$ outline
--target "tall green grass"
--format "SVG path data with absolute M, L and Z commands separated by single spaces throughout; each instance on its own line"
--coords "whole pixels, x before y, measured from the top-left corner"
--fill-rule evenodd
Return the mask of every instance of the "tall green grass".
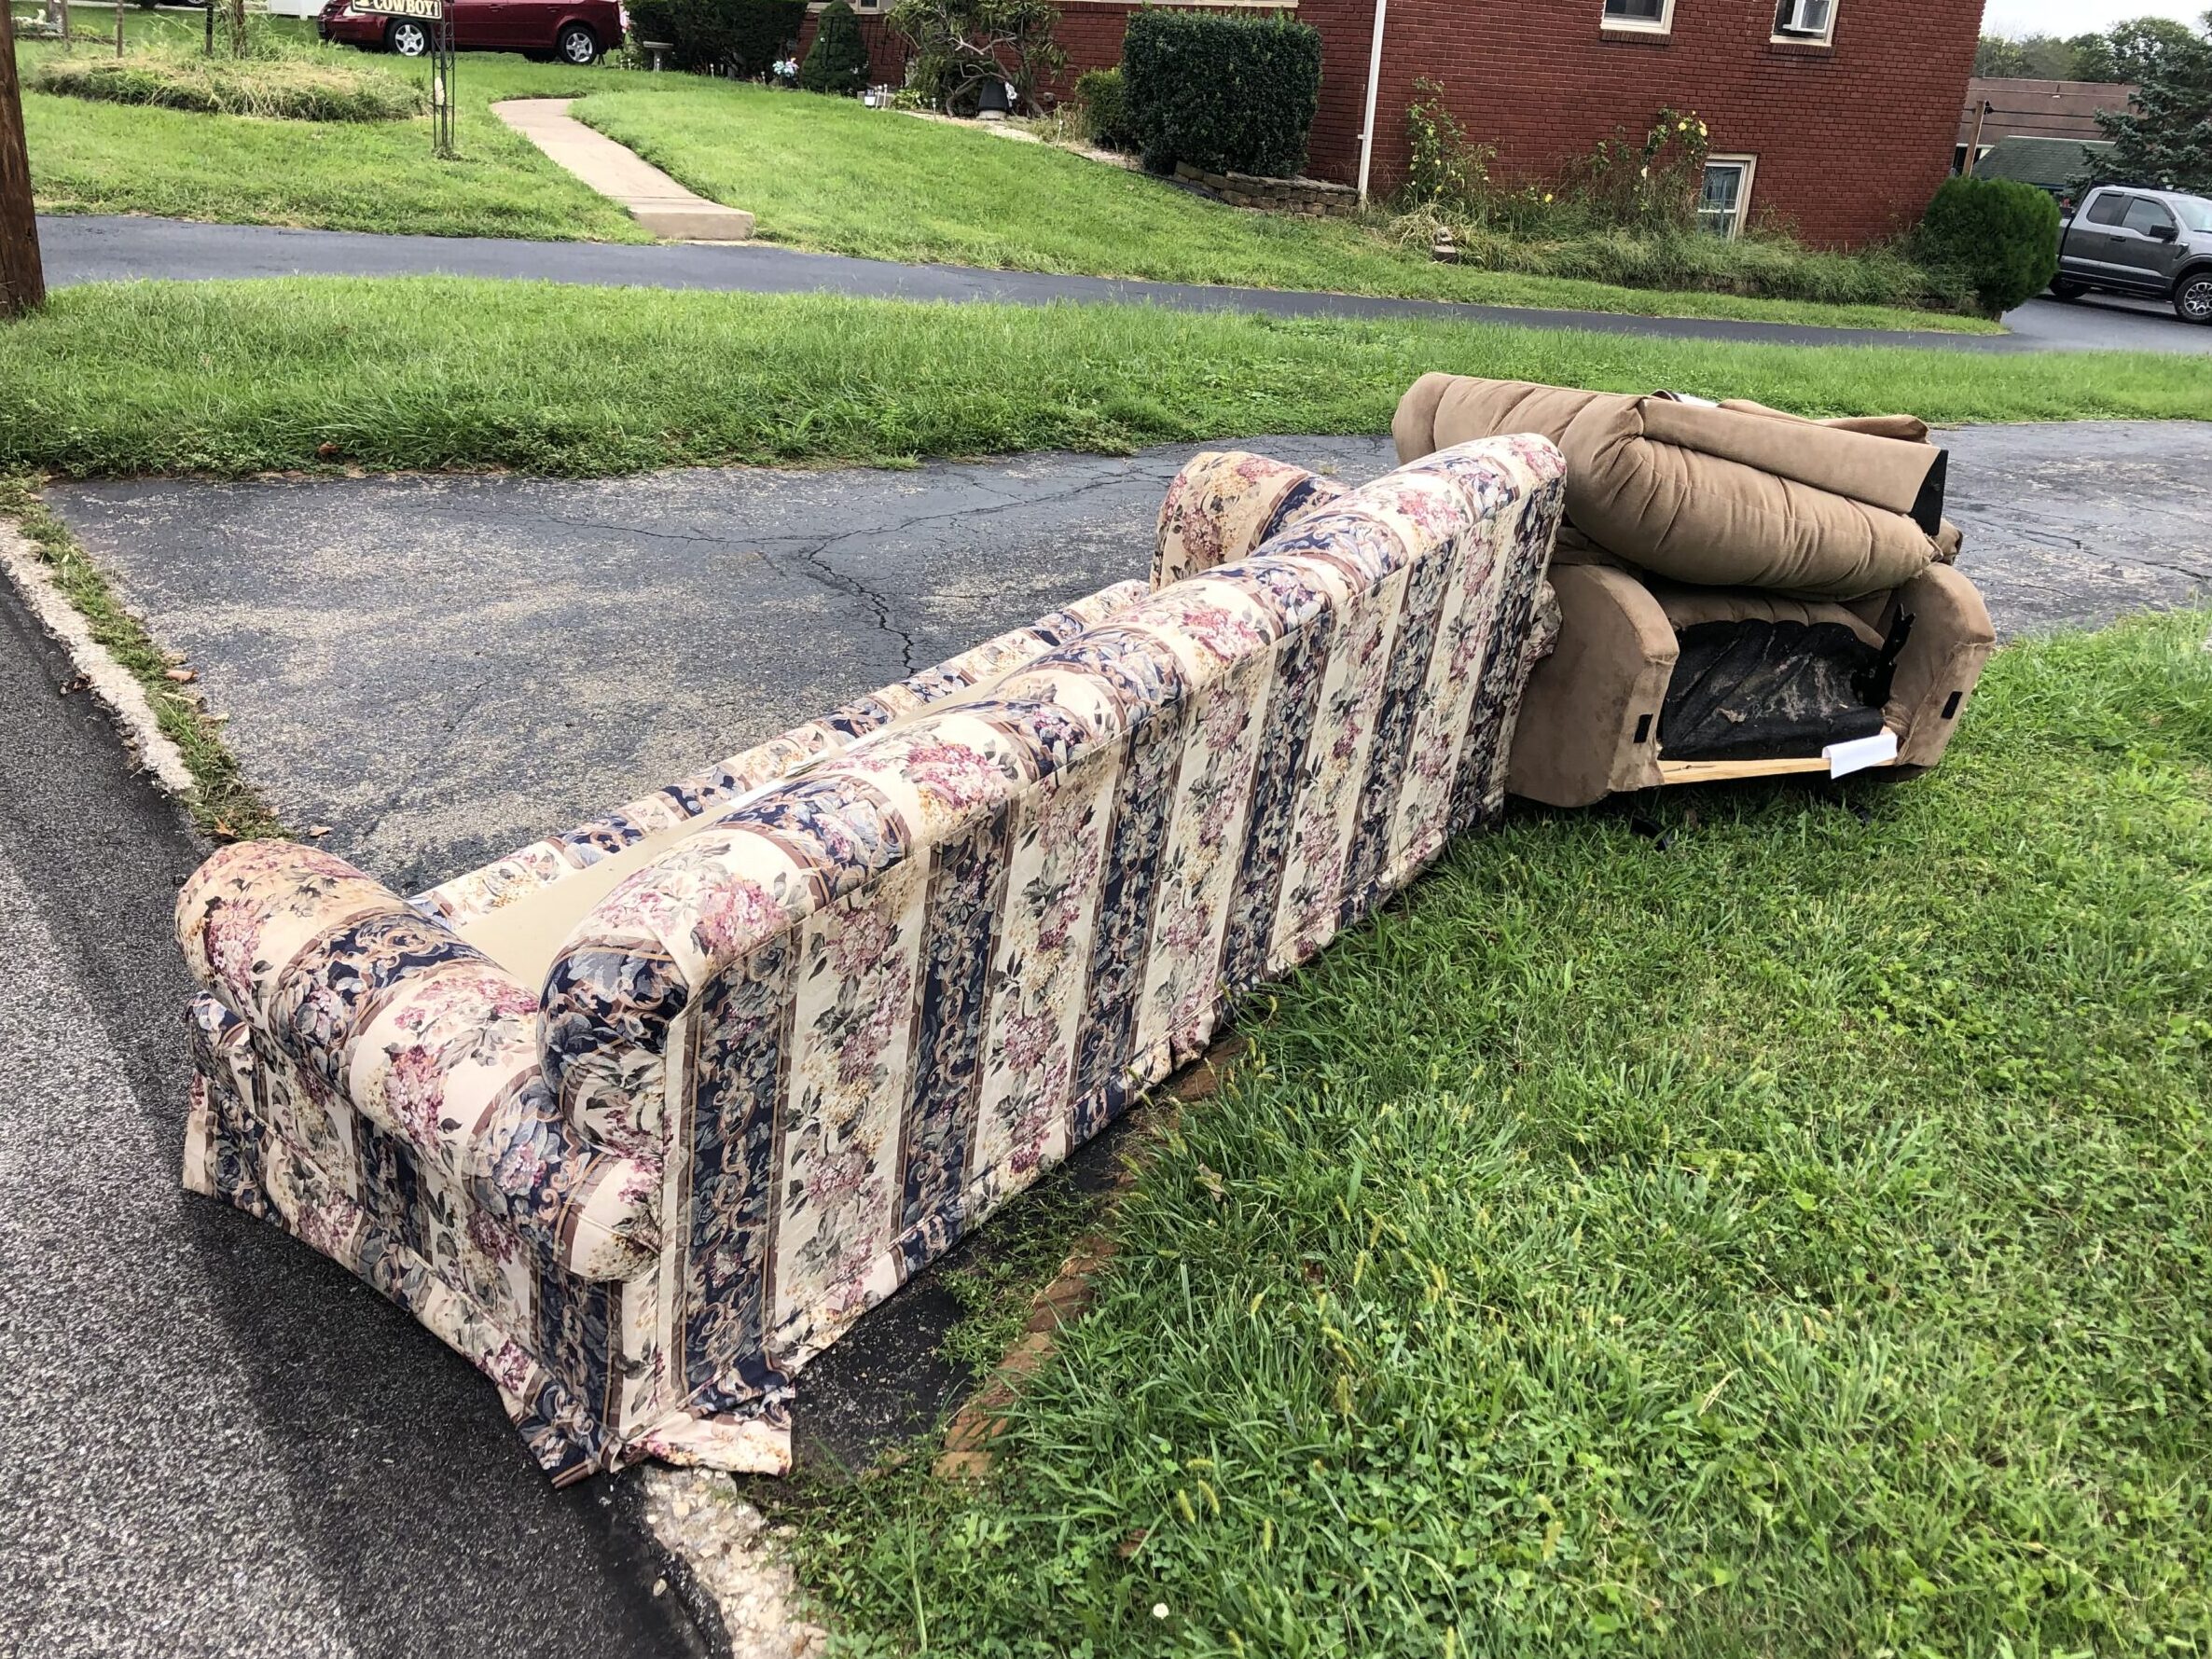
M 1335 946 L 1248 1027 L 1261 1056 L 1219 1099 L 1188 1107 L 1126 1203 L 1099 1300 L 1013 1409 L 990 1486 L 951 1489 L 916 1464 L 835 1495 L 754 1490 L 801 1522 L 808 1578 L 856 1653 L 1340 1658 L 1658 1654 L 1709 1659 L 2203 1653 L 2212 1638 L 2212 657 L 2203 613 L 2012 648 L 1998 657 L 1946 765 L 1920 781 L 1830 791 L 1793 785 L 1671 791 L 1649 807 L 1672 840 L 1633 834 L 1628 809 L 1526 814 L 1462 844 L 1399 906 Z
M 1291 321 L 1129 307 L 919 305 L 824 297 L 760 297 L 422 278 L 95 285 L 58 290 L 45 313 L 0 332 L 0 465 L 90 475 L 191 471 L 240 476 L 268 469 L 492 467 L 595 475 L 698 462 L 870 462 L 1058 448 L 1119 452 L 1141 445 L 1267 432 L 1379 433 L 1411 380 L 1432 368 L 1625 390 L 1671 387 L 1708 396 L 1742 395 L 1813 415 L 1910 408 L 1936 421 L 2212 417 L 2212 382 L 2200 359 L 2144 354 L 1988 355 L 1964 352 L 1749 346 L 1468 325 Z
M 422 89 L 383 70 L 342 62 L 290 56 L 230 59 L 170 50 L 143 52 L 129 57 L 48 56 L 35 65 L 28 80 L 34 91 L 118 104 L 296 121 L 366 122 L 398 120 L 423 113 L 428 104 Z

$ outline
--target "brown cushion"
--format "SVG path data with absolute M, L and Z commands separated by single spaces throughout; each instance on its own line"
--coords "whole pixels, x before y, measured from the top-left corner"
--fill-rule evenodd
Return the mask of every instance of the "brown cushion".
M 1517 382 L 1430 374 L 1403 399 L 1393 427 L 1402 462 L 1459 441 L 1506 433 L 1535 432 L 1554 439 L 1566 454 L 1568 516 L 1583 536 L 1631 565 L 1691 585 L 1748 587 L 1820 598 L 1851 598 L 1896 588 L 1956 550 L 1956 532 L 1931 538 L 1908 515 L 1940 451 L 1905 435 L 1925 428 L 1909 417 L 1884 418 L 1873 431 L 1825 425 L 1759 408 L 1727 408 Z

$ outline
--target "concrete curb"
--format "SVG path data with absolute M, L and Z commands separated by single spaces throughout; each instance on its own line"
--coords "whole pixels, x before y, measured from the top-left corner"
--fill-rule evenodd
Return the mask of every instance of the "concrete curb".
M 87 621 L 57 587 L 32 544 L 10 525 L 0 524 L 0 565 L 42 627 L 63 646 L 90 690 L 106 705 L 142 767 L 171 795 L 189 795 L 197 783 L 180 748 L 162 732 L 143 685 L 92 634 Z

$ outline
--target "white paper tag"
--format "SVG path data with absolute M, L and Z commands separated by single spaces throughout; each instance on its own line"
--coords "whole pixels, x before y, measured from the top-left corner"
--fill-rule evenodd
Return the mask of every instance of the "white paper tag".
M 1895 760 L 1899 747 L 1896 731 L 1887 729 L 1865 738 L 1824 746 L 1822 755 L 1829 765 L 1831 779 L 1839 778 L 1854 772 L 1887 764 Z

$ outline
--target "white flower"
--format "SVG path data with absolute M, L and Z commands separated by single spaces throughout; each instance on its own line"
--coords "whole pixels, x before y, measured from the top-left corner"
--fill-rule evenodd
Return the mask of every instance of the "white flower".
M 1169 1608 L 1163 1602 L 1155 1602 L 1151 1610 L 1153 1618 L 1165 1621 L 1169 1615 Z

